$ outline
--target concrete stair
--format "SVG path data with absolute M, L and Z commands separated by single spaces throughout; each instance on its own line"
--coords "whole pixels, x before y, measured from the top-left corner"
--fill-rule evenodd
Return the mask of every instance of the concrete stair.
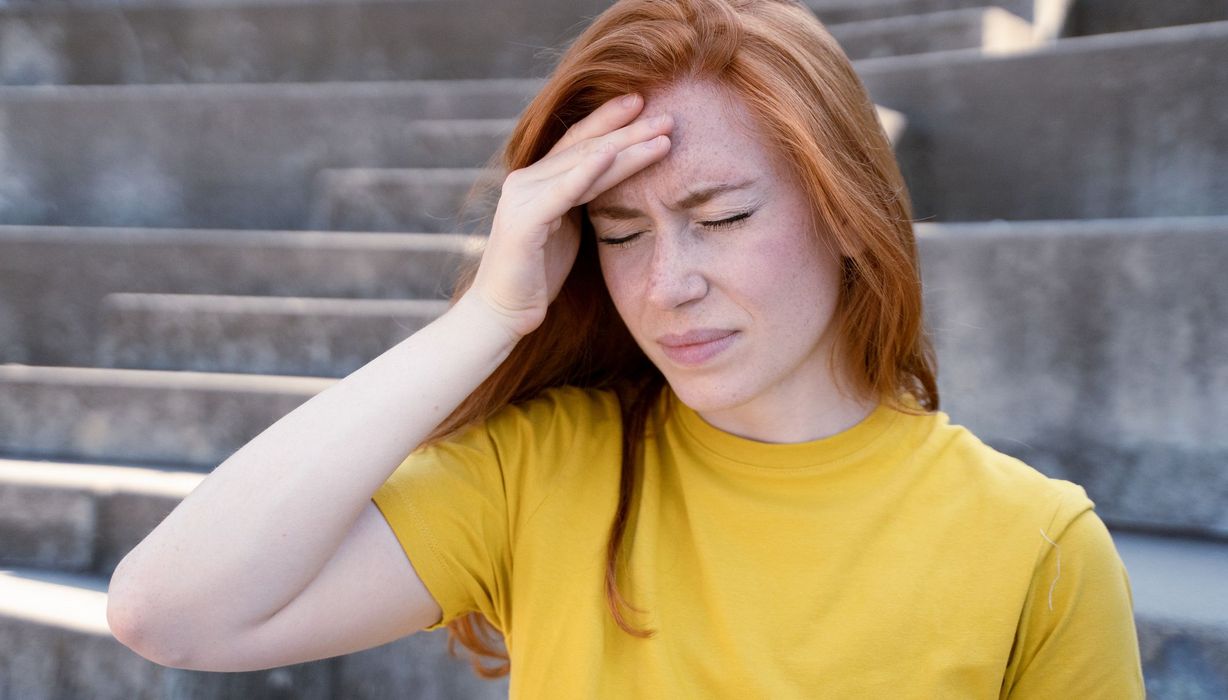
M 232 296 L 191 294 L 145 294 L 115 293 L 102 299 L 103 331 L 95 364 L 101 367 L 343 377 L 362 366 L 439 316 L 448 306 L 445 300 L 328 299 L 309 297 Z
M 806 3 L 825 24 L 834 25 L 904 16 L 924 15 L 947 11 L 994 7 L 1000 8 L 1031 22 L 1038 3 L 1031 0 L 806 0 Z
M 105 85 L 110 84 L 309 82 L 520 77 L 547 73 L 552 57 L 540 48 L 557 45 L 577 19 L 576 11 L 556 3 L 539 3 L 534 12 L 526 12 L 526 3 L 465 0 L 363 0 L 359 2 L 255 2 L 223 5 L 143 3 L 80 5 L 45 3 L 0 8 L 0 36 L 6 39 L 0 53 L 0 82 L 7 84 Z
M 5 545 L 0 554 L 0 565 L 23 567 L 109 577 L 122 557 L 152 530 L 204 477 L 203 473 L 161 468 L 107 465 L 98 463 L 0 459 L 0 498 L 5 506 L 0 512 L 0 527 Z
M 829 30 L 852 60 L 966 49 L 978 49 L 988 55 L 1018 52 L 1034 48 L 1040 43 L 1032 23 L 998 7 L 975 7 L 911 16 L 901 16 L 831 25 Z
M 943 409 L 987 443 L 1050 474 L 1085 485 L 1102 518 L 1111 525 L 1228 538 L 1228 405 L 1223 400 L 1228 384 L 1228 287 L 1224 282 L 1222 261 L 1228 258 L 1228 217 L 1161 218 L 917 225 L 929 324 L 935 335 Z
M 509 78 L 492 80 L 248 85 L 0 87 L 0 223 L 37 225 L 311 229 L 321 171 L 350 168 L 472 168 L 487 165 L 478 148 L 456 153 L 451 147 L 468 128 L 481 133 L 483 148 L 497 142 L 500 126 L 468 122 L 450 129 L 418 126 L 417 119 L 507 120 L 517 115 L 541 81 Z M 861 60 L 857 68 L 876 102 L 903 114 L 909 122 L 894 146 L 910 184 L 918 218 L 925 220 L 1045 219 L 1228 214 L 1228 169 L 1216 167 L 1228 153 L 1222 134 L 1228 110 L 1228 21 L 1068 39 L 1029 52 L 986 56 L 980 48 Z
M 442 630 L 336 658 L 254 673 L 206 674 L 152 665 L 111 638 L 105 623 L 105 587 L 116 563 L 219 462 L 290 410 L 441 314 L 458 269 L 481 253 L 481 211 L 460 212 L 460 201 L 488 165 L 549 66 L 550 52 L 608 1 L 262 0 L 0 2 L 0 159 L 0 698 L 266 698 L 507 697 L 507 682 L 478 681 L 463 661 L 448 655 Z M 1228 9 L 1220 3 L 1157 3 L 1144 0 L 809 0 L 851 57 L 879 108 L 915 202 L 929 321 L 937 342 L 944 411 L 995 447 L 1088 489 L 1130 572 L 1149 698 L 1228 698 L 1228 414 L 1221 398 L 1228 389 L 1228 293 L 1220 262 L 1228 257 Z
M 493 80 L 245 85 L 73 86 L 0 87 L 0 222 L 13 224 L 271 229 L 303 229 L 309 209 L 312 178 L 322 169 L 344 167 L 469 167 L 485 165 L 493 126 L 466 122 L 444 129 L 437 123 L 421 128 L 417 120 L 506 120 L 517 115 L 541 81 L 537 79 L 497 79 Z M 481 140 L 458 153 L 451 148 L 462 137 L 456 130 L 472 130 Z
M 904 113 L 910 122 L 895 150 L 911 190 L 917 219 L 947 221 L 1110 218 L 1228 214 L 1228 139 L 1228 22 L 1210 23 L 1068 39 L 1025 54 L 986 57 L 978 49 L 859 61 L 858 71 L 876 103 Z
M 324 170 L 317 174 L 313 209 L 309 223 L 310 228 L 359 231 L 480 232 L 483 218 L 493 214 L 497 199 L 483 201 L 481 209 L 465 210 L 463 206 L 467 193 L 480 182 L 491 185 L 499 192 L 501 180 L 483 175 L 488 172 L 478 168 L 351 168 Z
M 372 299 L 443 299 L 450 293 L 457 268 L 478 258 L 484 238 L 449 234 L 365 234 L 361 233 L 168 229 L 0 226 L 0 360 L 30 364 L 92 366 L 102 329 L 99 305 L 104 296 L 115 292 Z
M 239 673 L 205 673 L 155 665 L 136 655 L 112 637 L 105 619 L 107 577 L 89 574 L 77 574 L 24 567 L 0 568 L 0 649 L 0 696 L 8 700 L 59 700 L 85 698 L 92 700 L 161 700 L 165 698 L 237 698 L 267 700 L 290 698 L 329 700 L 340 697 L 368 700 L 384 700 L 393 687 L 414 697 L 489 700 L 508 697 L 508 680 L 480 681 L 470 672 L 467 663 L 446 654 L 446 631 L 419 633 L 386 645 L 348 655 L 262 671 Z
M 1220 0 L 1185 0 L 1169 2 L 1156 2 L 1149 0 L 1076 0 L 1070 6 L 1068 31 L 1072 36 L 1099 34 L 1228 20 L 1228 4 Z
M 168 465 L 208 471 L 281 417 L 336 381 L 328 378 L 71 367 L 37 367 L 9 364 L 0 366 L 0 454 L 26 457 Z

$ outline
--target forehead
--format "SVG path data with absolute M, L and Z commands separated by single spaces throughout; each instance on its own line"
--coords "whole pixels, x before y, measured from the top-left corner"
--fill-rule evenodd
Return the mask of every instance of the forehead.
M 645 119 L 668 112 L 675 120 L 670 134 L 671 146 L 665 158 L 644 168 L 597 196 L 590 204 L 594 206 L 631 202 L 636 200 L 659 201 L 669 204 L 681 199 L 688 191 L 705 185 L 734 182 L 755 178 L 766 184 L 780 169 L 756 125 L 752 116 L 738 97 L 726 88 L 710 81 L 676 83 L 660 91 L 646 95 L 644 108 L 636 119 Z

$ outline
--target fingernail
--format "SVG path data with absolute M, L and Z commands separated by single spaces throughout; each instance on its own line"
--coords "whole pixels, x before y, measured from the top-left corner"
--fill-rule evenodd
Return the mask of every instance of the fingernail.
M 637 97 L 636 93 L 632 93 L 627 95 L 622 98 L 622 103 L 624 107 L 632 107 L 636 103 Z

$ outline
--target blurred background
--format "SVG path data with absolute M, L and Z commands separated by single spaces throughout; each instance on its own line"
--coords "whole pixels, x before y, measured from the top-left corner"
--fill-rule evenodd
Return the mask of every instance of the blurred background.
M 483 682 L 446 650 L 446 630 L 424 633 L 360 653 L 256 673 L 210 674 L 159 667 L 113 640 L 105 622 L 105 587 L 115 564 L 221 461 L 286 413 L 442 313 L 458 261 L 480 254 L 482 236 L 459 205 L 566 43 L 609 3 L 598 0 L 258 0 L 0 2 L 0 700 L 79 698 L 506 698 L 507 681 Z M 1055 477 L 1082 483 L 1108 525 L 1130 574 L 1148 692 L 1155 699 L 1228 698 L 1228 19 L 1228 0 L 808 0 L 848 53 L 879 108 L 914 198 L 929 325 L 937 341 L 942 409 L 991 445 Z

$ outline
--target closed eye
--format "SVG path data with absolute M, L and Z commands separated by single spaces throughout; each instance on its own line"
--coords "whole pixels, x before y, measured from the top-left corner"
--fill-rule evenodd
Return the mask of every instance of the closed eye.
M 753 212 L 747 211 L 722 220 L 703 222 L 698 222 L 702 225 L 712 228 L 722 228 L 730 226 L 737 222 L 748 218 Z
M 697 222 L 703 226 L 710 229 L 717 229 L 728 228 L 749 217 L 754 211 L 747 211 L 722 220 L 708 221 Z M 642 232 L 636 232 L 623 237 L 613 238 L 599 238 L 598 241 L 604 244 L 624 247 L 628 245 L 641 235 Z

